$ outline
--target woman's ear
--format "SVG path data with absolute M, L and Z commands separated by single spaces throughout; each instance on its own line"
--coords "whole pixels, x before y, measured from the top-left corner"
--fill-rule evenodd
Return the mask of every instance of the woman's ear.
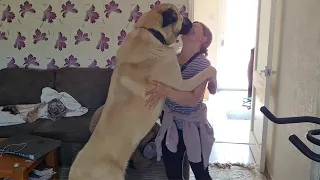
M 200 38 L 200 42 L 203 43 L 204 43 L 209 39 L 207 37 L 203 36 Z

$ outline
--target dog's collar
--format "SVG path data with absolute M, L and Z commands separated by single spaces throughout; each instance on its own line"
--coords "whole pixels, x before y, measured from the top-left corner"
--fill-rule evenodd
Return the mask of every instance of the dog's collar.
M 155 38 L 157 38 L 162 44 L 166 44 L 166 41 L 163 35 L 158 31 L 152 28 L 147 28 L 147 30 L 153 34 Z

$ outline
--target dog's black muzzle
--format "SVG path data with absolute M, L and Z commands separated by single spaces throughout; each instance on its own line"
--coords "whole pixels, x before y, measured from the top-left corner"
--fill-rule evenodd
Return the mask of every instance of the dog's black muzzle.
M 185 17 L 184 16 L 183 21 L 182 27 L 179 34 L 185 35 L 185 34 L 189 33 L 189 32 L 192 28 L 193 25 L 189 18 Z

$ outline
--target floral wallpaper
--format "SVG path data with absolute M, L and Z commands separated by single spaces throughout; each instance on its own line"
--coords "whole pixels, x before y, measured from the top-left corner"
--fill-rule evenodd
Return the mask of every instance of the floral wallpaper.
M 125 38 L 128 32 L 132 30 L 132 26 L 139 18 L 143 12 L 147 11 L 164 2 L 173 3 L 180 9 L 182 15 L 188 16 L 188 0 L 107 0 L 14 0 L 0 0 L 0 52 L 1 56 L 0 65 L 0 69 L 21 67 L 30 68 L 39 68 L 43 69 L 56 70 L 62 67 L 78 67 L 101 68 L 114 68 L 116 60 L 115 54 L 119 46 Z M 181 46 L 181 42 L 178 39 L 175 45 L 177 47 Z

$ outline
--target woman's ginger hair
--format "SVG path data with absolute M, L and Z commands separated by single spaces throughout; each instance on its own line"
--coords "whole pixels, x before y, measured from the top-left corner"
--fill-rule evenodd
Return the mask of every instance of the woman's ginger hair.
M 203 43 L 200 48 L 200 52 L 204 54 L 206 57 L 208 54 L 208 47 L 211 45 L 212 41 L 212 33 L 208 27 L 203 23 L 198 21 L 193 22 L 195 23 L 199 23 L 202 27 L 203 29 L 203 36 L 204 36 L 208 39 L 204 42 Z

